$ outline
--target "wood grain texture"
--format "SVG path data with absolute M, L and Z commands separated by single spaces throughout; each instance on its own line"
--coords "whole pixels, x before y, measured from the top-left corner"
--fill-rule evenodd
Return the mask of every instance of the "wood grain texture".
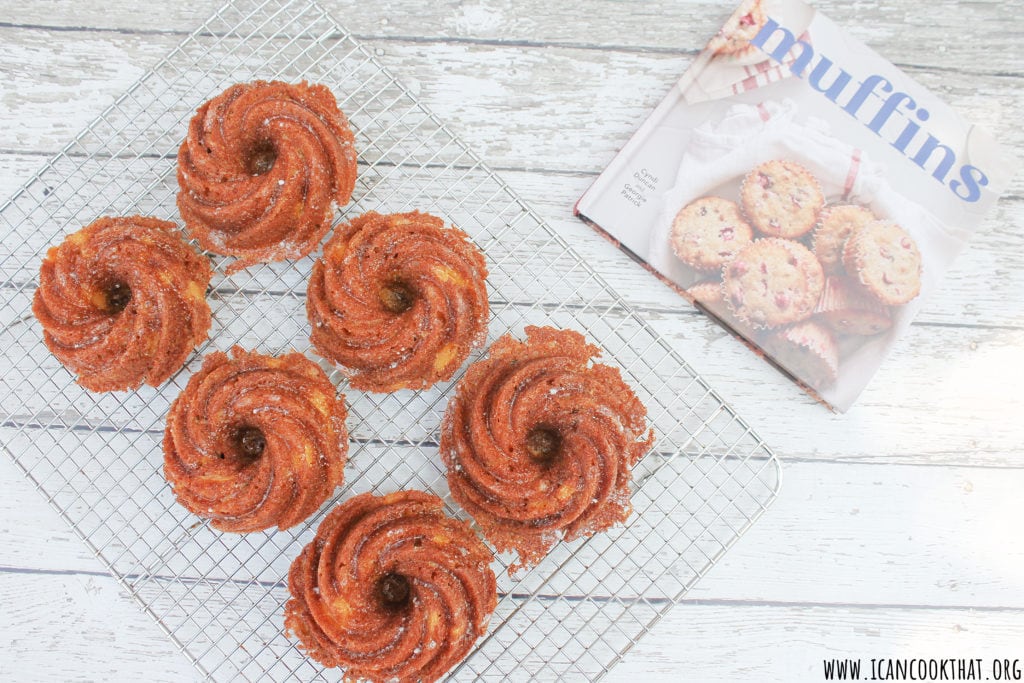
M 611 0 L 556 4 L 539 0 L 445 0 L 427 7 L 411 0 L 387 0 L 374 4 L 332 0 L 323 3 L 491 164 L 699 369 L 782 456 L 787 479 L 775 507 L 613 673 L 609 680 L 820 680 L 823 656 L 1008 656 L 1024 638 L 1024 552 L 1014 523 L 1021 518 L 1023 385 L 1024 313 L 1024 174 L 1019 174 L 933 299 L 855 408 L 845 416 L 831 415 L 570 215 L 571 204 L 645 117 L 732 8 L 730 2 L 661 0 L 625 6 Z M 0 640 L 9 655 L 0 659 L 0 678 L 9 680 L 193 680 L 192 670 L 148 618 L 118 594 L 115 583 L 9 461 L 0 458 L 0 605 Z M 188 0 L 145 8 L 126 0 L 83 2 L 44 0 L 0 6 L 0 196 L 5 196 L 211 12 L 216 2 Z M 940 0 L 933 3 L 829 0 L 816 5 L 1013 148 L 1023 148 L 1024 80 L 1020 47 L 1024 26 L 1004 2 Z
M 1017 651 L 1024 633 L 1020 612 L 999 610 L 875 608 L 695 601 L 684 601 L 604 679 L 612 683 L 642 682 L 663 683 L 684 680 L 707 682 L 822 680 L 822 659 L 837 657 L 924 657 L 1004 658 Z M 147 680 L 156 683 L 201 681 L 187 662 L 134 606 L 117 600 L 115 583 L 109 576 L 74 576 L 42 574 L 5 576 L 0 581 L 0 597 L 12 605 L 19 622 L 33 625 L 27 632 L 10 627 L 10 620 L 0 621 L 0 638 L 17 657 L 0 659 L 0 676 L 7 680 L 58 681 L 70 682 Z M 61 614 L 60 620 L 46 615 Z
M 369 38 L 367 44 L 384 63 L 400 73 L 408 86 L 493 166 L 583 172 L 599 172 L 689 64 L 689 55 L 604 51 L 565 47 L 502 46 L 396 41 L 376 42 Z M 180 40 L 179 35 L 102 34 L 0 27 L 0 58 L 6 82 L 0 84 L 0 99 L 9 109 L 6 115 L 17 124 L 0 138 L 0 149 L 57 150 L 100 111 L 88 107 L 110 102 Z M 923 67 L 908 72 L 972 120 L 986 126 L 1011 147 L 1024 143 L 1024 133 L 1011 118 L 1024 97 L 1016 87 L 1024 77 L 970 73 Z M 1023 196 L 1024 180 L 1018 175 L 1011 186 L 1010 195 Z M 73 35 L 77 49 L 71 52 L 60 47 Z M 31 89 L 30 98 L 17 94 Z
M 543 49 L 395 43 L 387 46 L 381 59 L 393 66 L 430 106 L 491 164 L 503 169 L 512 184 L 549 219 L 569 218 L 570 230 L 580 234 L 586 230 L 569 216 L 574 202 L 685 67 L 685 59 L 667 56 L 556 48 Z M 16 31 L 28 39 L 0 41 L 0 75 L 10 68 L 8 80 L 0 82 L 0 101 L 8 105 L 0 121 L 0 150 L 53 153 L 78 131 L 179 39 L 175 36 L 121 35 L 81 38 L 74 53 L 60 49 L 55 31 Z M 949 324 L 1024 328 L 1024 301 L 1007 299 L 999 293 L 1024 289 L 1024 235 L 1016 228 L 1024 222 L 1024 174 L 1017 174 L 1008 195 L 981 225 L 976 237 L 946 278 L 939 295 L 928 301 L 919 321 Z M 934 72 L 931 86 L 945 88 L 949 97 L 974 119 L 979 118 L 1011 146 L 1024 146 L 1024 132 L 1006 112 L 1024 110 L 1024 88 L 1007 87 L 1006 78 Z M 618 287 L 636 305 L 673 310 L 680 300 L 641 269 L 630 267 L 627 259 L 589 236 L 575 244 L 600 273 L 616 272 Z M 630 83 L 641 95 L 638 102 L 614 94 L 620 83 Z M 29 87 L 26 74 L 53 73 L 52 83 Z M 66 75 L 85 72 L 91 75 L 87 80 Z M 563 87 L 566 78 L 575 84 L 569 93 Z M 561 177 L 551 179 L 539 171 L 548 170 Z M 18 95 L 31 89 L 31 99 Z
M 684 603 L 673 610 L 661 626 L 678 634 L 669 647 L 652 637 L 642 642 L 609 677 L 609 681 L 690 680 L 706 683 L 741 681 L 824 681 L 822 659 L 863 657 L 865 678 L 870 676 L 870 658 L 904 657 L 969 658 L 991 658 L 1013 658 L 1024 632 L 1018 612 L 930 609 L 871 608 L 787 605 L 751 605 L 728 603 Z M 680 670 L 678 660 L 687 662 Z
M 1024 546 L 1011 542 L 1013 521 L 1024 512 L 1024 502 L 1012 499 L 1024 480 L 986 469 L 800 464 L 788 466 L 786 489 L 770 515 L 756 526 L 692 592 L 688 601 L 670 613 L 612 675 L 611 681 L 626 681 L 637 676 L 682 676 L 684 680 L 810 680 L 823 657 L 865 656 L 985 656 L 1004 655 L 1024 630 L 1024 603 L 1004 600 L 1024 594 Z M 51 510 L 45 507 L 8 462 L 2 461 L 0 476 L 17 484 L 0 503 L 0 519 L 23 521 L 24 526 L 0 525 L 0 535 L 9 541 L 0 548 L 0 597 L 17 619 L 0 620 L 0 642 L 9 642 L 22 659 L 12 673 L 65 680 L 128 679 L 145 658 L 180 659 L 143 615 L 117 595 L 116 585 Z M 73 670 L 63 659 L 47 673 L 47 655 L 55 648 L 75 654 Z M 157 680 L 189 680 L 188 664 L 156 672 Z M 117 666 L 95 638 L 112 637 L 119 649 Z M 827 531 L 812 543 L 808 537 L 808 518 Z M 31 535 L 49 538 L 43 558 Z M 31 623 L 42 644 L 17 630 Z M 945 502 L 938 510 L 921 502 L 937 499 Z M 69 617 L 55 621 L 45 616 L 53 610 Z M 941 649 L 930 650 L 935 638 L 941 638 Z M 111 637 L 111 618 L 121 625 Z M 1005 520 L 1004 526 L 991 526 L 993 520 Z
M 1024 501 L 1012 495 L 1024 486 L 1024 470 L 959 467 L 916 467 L 885 465 L 810 463 L 788 463 L 783 493 L 764 522 L 758 524 L 689 595 L 695 599 L 846 604 L 852 595 L 865 604 L 986 608 L 1008 607 L 1024 610 L 1024 543 L 1012 538 L 1014 521 L 1024 515 Z M 10 541 L 0 548 L 0 569 L 95 573 L 104 569 L 55 514 L 38 502 L 38 494 L 28 486 L 17 486 L 0 500 L 0 536 Z M 0 473 L 15 481 L 19 473 L 10 462 L 0 462 Z M 41 555 L 35 541 L 41 529 L 48 533 L 47 551 Z M 807 519 L 826 532 L 809 539 Z M 973 574 L 966 570 L 976 563 L 986 568 Z M 750 567 L 759 567 L 756 581 L 752 580 Z M 944 501 L 938 508 L 921 501 Z M 765 547 L 776 548 L 766 556 Z
M 199 680 L 195 669 L 153 622 L 122 594 L 118 585 L 108 574 L 25 573 L 0 571 L 0 602 L 4 607 L 0 628 L 0 643 L 4 645 L 5 656 L 0 659 L 0 679 L 7 681 L 182 681 Z
M 610 51 L 660 51 L 694 55 L 728 17 L 736 3 L 713 0 L 654 0 L 630 6 L 627 12 L 617 0 L 590 0 L 584 5 L 533 0 L 445 0 L 431 4 L 429 12 L 417 0 L 390 0 L 368 4 L 342 0 L 325 0 L 320 3 L 351 31 L 365 39 L 384 38 L 439 42 L 471 41 L 489 44 L 570 45 Z M 824 0 L 813 4 L 855 36 L 881 51 L 894 63 L 1021 75 L 1019 46 L 1022 29 L 1007 22 L 1006 4 L 998 0 L 978 0 L 968 3 L 946 0 L 930 3 L 926 12 L 913 2 L 846 2 L 842 0 Z M 150 8 L 143 14 L 131 0 L 113 0 L 102 4 L 67 0 L 22 1 L 9 4 L 3 20 L 18 26 L 37 25 L 74 29 L 183 34 L 192 31 L 220 3 L 207 0 L 186 0 Z

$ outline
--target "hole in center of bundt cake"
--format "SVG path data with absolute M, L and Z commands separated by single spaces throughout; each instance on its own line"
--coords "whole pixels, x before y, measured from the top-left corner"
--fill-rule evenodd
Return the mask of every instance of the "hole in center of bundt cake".
M 266 447 L 266 438 L 260 429 L 250 426 L 245 426 L 238 429 L 235 435 L 235 440 L 239 451 L 244 457 L 254 459 L 260 456 Z
M 539 462 L 548 462 L 556 456 L 560 448 L 561 442 L 561 438 L 557 431 L 549 427 L 539 426 L 532 429 L 528 434 L 526 440 L 526 448 L 533 459 Z
M 130 287 L 125 283 L 120 281 L 116 281 L 109 284 L 106 288 L 104 293 L 106 301 L 106 309 L 112 313 L 118 313 L 124 310 L 131 300 L 132 295 Z
M 381 578 L 378 583 L 377 590 L 381 601 L 385 608 L 395 610 L 399 609 L 407 603 L 410 595 L 410 584 L 408 579 L 404 576 L 394 573 L 388 573 Z
M 261 175 L 270 171 L 274 166 L 277 156 L 277 151 L 273 144 L 269 141 L 261 141 L 252 148 L 248 161 L 248 168 L 250 173 L 254 175 Z
M 393 281 L 384 285 L 379 292 L 379 296 L 382 304 L 386 310 L 392 313 L 399 314 L 408 310 L 412 307 L 415 300 L 415 295 L 412 289 L 404 283 L 400 281 Z

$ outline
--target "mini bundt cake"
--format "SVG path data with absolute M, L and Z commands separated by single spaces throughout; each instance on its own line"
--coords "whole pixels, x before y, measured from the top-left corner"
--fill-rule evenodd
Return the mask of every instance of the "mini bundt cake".
M 567 540 L 589 535 L 625 521 L 630 513 L 631 467 L 652 447 L 653 431 L 647 428 L 646 409 L 615 368 L 589 361 L 600 353 L 576 331 L 527 326 L 525 342 L 506 335 L 490 348 L 488 357 L 473 364 L 460 381 L 442 422 L 440 448 L 452 496 L 480 525 L 486 538 L 500 551 L 515 550 L 520 560 L 509 571 L 538 563 L 560 536 Z
M 321 85 L 258 81 L 246 84 L 237 84 L 200 106 L 189 125 L 187 136 L 178 151 L 178 208 L 189 232 L 209 251 L 237 257 L 229 273 L 260 262 L 299 258 L 313 251 L 330 228 L 335 206 L 347 205 L 354 188 L 357 170 L 354 136 L 330 89 Z
M 211 520 L 212 526 L 223 531 L 248 532 L 277 527 L 283 530 L 302 522 L 320 507 L 342 482 L 348 449 L 345 404 L 321 368 L 301 354 L 292 353 L 279 357 L 268 356 L 234 347 L 230 356 L 221 352 L 210 353 L 169 410 L 163 445 L 165 474 L 179 503 L 195 514 Z
M 182 366 L 194 347 L 207 338 L 211 323 L 210 309 L 205 297 L 212 273 L 209 261 L 189 246 L 182 238 L 175 224 L 147 216 L 103 217 L 67 237 L 61 245 L 50 248 L 41 265 L 39 286 L 34 295 L 33 311 L 42 326 L 44 342 L 57 359 L 76 376 L 77 383 L 92 391 L 113 391 L 160 385 Z
M 432 494 L 410 490 L 382 496 L 364 493 L 339 505 L 322 521 L 315 536 L 289 568 L 290 598 L 285 609 L 285 626 L 311 658 L 328 667 L 344 667 L 346 680 L 433 682 L 464 658 L 486 628 L 497 601 L 495 576 L 489 565 L 493 555 L 466 524 L 444 515 L 441 500 Z
M 483 255 L 463 231 L 445 226 L 441 218 L 419 212 L 385 215 L 369 212 L 337 228 L 314 267 L 308 287 L 307 314 L 312 327 L 311 340 L 319 353 L 343 367 L 353 388 L 380 392 L 426 388 L 437 382 L 449 380 L 474 348 L 484 341 L 489 311 L 485 279 L 488 273 Z

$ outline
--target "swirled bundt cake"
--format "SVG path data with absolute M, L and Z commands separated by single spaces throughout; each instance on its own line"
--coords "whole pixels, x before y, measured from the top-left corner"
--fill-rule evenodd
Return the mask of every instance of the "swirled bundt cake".
M 357 172 L 354 136 L 331 91 L 323 85 L 257 81 L 232 86 L 200 107 L 190 122 L 187 135 L 178 152 L 178 208 L 189 232 L 210 252 L 239 257 L 228 269 L 229 273 L 259 262 L 298 258 L 312 252 L 329 229 L 336 205 L 347 205 L 353 191 Z
M 321 368 L 301 354 L 292 353 L 279 357 L 268 356 L 234 347 L 230 356 L 221 352 L 210 353 L 169 410 L 163 445 L 165 474 L 179 503 L 195 514 L 212 520 L 211 525 L 223 531 L 248 532 L 277 527 L 284 530 L 303 521 L 323 504 L 342 481 L 348 450 L 345 404 Z
M 354 388 L 380 392 L 427 387 L 449 379 L 486 335 L 488 304 L 485 280 L 487 272 L 484 256 L 463 231 L 445 226 L 441 218 L 418 212 L 385 215 L 370 212 L 338 227 L 314 267 L 308 287 L 307 312 L 312 328 L 311 341 L 321 355 L 341 365 Z
M 308 655 L 327 667 L 345 667 L 345 680 L 400 681 L 435 681 L 464 657 L 487 628 L 488 619 L 496 606 L 496 579 L 489 565 L 493 555 L 466 524 L 444 515 L 439 497 L 412 489 L 381 496 L 365 493 L 340 504 L 322 521 L 315 536 L 290 567 L 289 578 L 290 599 L 285 608 L 285 629 L 297 638 Z
M 73 375 L 81 386 L 92 391 L 112 391 L 138 388 L 142 383 L 157 387 L 179 369 L 196 345 L 206 339 L 211 324 L 210 309 L 205 298 L 212 271 L 209 261 L 184 242 L 174 223 L 150 217 L 134 216 L 126 217 L 103 217 L 67 237 L 61 245 L 50 248 L 41 265 L 39 286 L 34 295 L 33 311 L 42 326 L 45 345 Z
M 440 448 L 453 498 L 482 526 L 484 535 L 501 551 L 515 550 L 520 560 L 509 571 L 538 563 L 559 537 L 569 540 L 599 532 L 625 520 L 630 513 L 629 488 L 632 466 L 652 447 L 653 431 L 647 428 L 646 409 L 615 368 L 590 362 L 600 351 L 576 331 L 527 326 L 525 342 L 506 335 L 489 348 L 489 356 L 471 365 L 449 403 L 442 423 Z

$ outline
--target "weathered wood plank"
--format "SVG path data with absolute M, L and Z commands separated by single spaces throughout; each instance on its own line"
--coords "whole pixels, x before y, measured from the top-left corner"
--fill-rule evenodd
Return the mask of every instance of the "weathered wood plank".
M 490 162 L 513 168 L 551 167 L 597 172 L 629 135 L 684 63 L 663 55 L 608 54 L 583 50 L 495 50 L 472 46 L 406 45 L 387 45 L 384 61 L 397 60 L 399 73 L 410 74 L 412 86 Z M 111 66 L 154 62 L 171 44 L 155 47 L 151 37 L 115 35 L 115 44 L 94 37 L 76 42 L 75 58 L 55 53 L 48 31 L 19 31 L 0 50 L 8 50 L 4 63 L 23 62 L 8 86 L 0 86 L 0 101 L 12 102 L 7 111 L 12 122 L 0 128 L 0 148 L 56 150 L 97 112 L 107 100 L 93 93 L 106 91 L 109 98 L 141 73 L 141 66 Z M 980 235 L 920 319 L 927 322 L 1021 326 L 1024 312 L 1004 293 L 1019 290 L 1024 279 L 1020 230 L 1024 205 L 1004 200 L 980 230 Z M 620 290 L 630 292 L 635 303 L 669 310 L 679 305 L 678 299 L 618 253 L 588 236 L 577 243 L 586 258 L 601 272 L 614 274 Z M 512 183 L 549 218 L 565 217 L 572 203 L 591 181 L 587 175 L 551 179 L 545 175 L 511 176 Z M 989 107 L 976 91 L 977 77 L 960 75 L 961 84 L 938 71 L 931 76 L 962 93 L 969 107 L 1000 128 L 1009 125 L 1008 112 L 1020 109 L 1020 89 L 1007 89 L 997 77 L 988 87 L 999 106 Z M 30 86 L 18 80 L 17 73 L 49 73 L 54 77 L 48 88 L 36 89 L 31 102 L 17 95 Z M 626 102 L 600 94 L 621 91 L 624 83 L 641 84 L 642 97 L 651 102 Z M 560 72 L 570 67 L 581 87 L 574 88 L 567 101 Z M 586 233 L 574 220 L 559 222 L 559 229 L 574 235 Z M 563 121 L 592 121 L 599 111 L 601 120 L 565 131 Z M 1024 197 L 1024 174 L 1018 174 L 1011 192 Z M 82 105 L 82 92 L 92 93 L 93 108 Z M 1010 126 L 1010 142 L 1024 134 L 1017 126 Z M 475 97 L 467 102 L 463 93 L 472 86 Z M 589 135 L 598 126 L 612 134 Z M 90 74 L 88 81 L 68 77 L 75 74 Z
M 543 0 L 446 0 L 432 4 L 428 13 L 417 0 L 392 0 L 369 5 L 348 0 L 324 0 L 320 3 L 351 31 L 366 37 L 399 39 L 413 35 L 419 40 L 473 40 L 503 43 L 578 45 L 592 48 L 671 51 L 693 53 L 719 28 L 738 2 L 715 0 L 655 0 L 626 7 L 613 0 L 590 2 L 583 13 L 576 3 L 554 3 Z M 986 72 L 1021 71 L 1019 47 L 1022 31 L 1006 19 L 1006 5 L 996 0 L 965 3 L 948 2 L 934 3 L 925 11 L 912 2 L 820 0 L 813 4 L 841 25 L 897 63 Z M 99 28 L 133 31 L 189 33 L 219 5 L 208 0 L 186 0 L 151 8 L 142 14 L 130 0 L 114 0 L 100 5 L 62 0 L 14 3 L 4 14 L 3 20 L 15 24 L 41 25 L 68 28 Z
M 785 483 L 776 504 L 690 593 L 691 599 L 836 604 L 940 605 L 946 607 L 983 608 L 1010 607 L 1024 609 L 1024 595 L 1020 590 L 1024 560 L 1024 542 L 1017 539 L 1013 525 L 1024 513 L 1024 501 L 1014 494 L 1024 486 L 1024 471 L 963 467 L 915 467 L 785 462 Z M 35 491 L 17 478 L 19 474 L 6 457 L 0 464 L 0 471 L 11 484 L 0 502 L 0 535 L 7 540 L 0 547 L 0 577 L 6 569 L 103 573 L 101 566 Z M 811 537 L 807 520 L 813 520 L 819 535 Z M 40 553 L 39 538 L 47 538 L 46 551 Z M 942 501 L 941 505 L 925 505 L 921 501 Z M 753 581 L 751 567 L 759 568 Z
M 959 328 L 914 327 L 896 346 L 855 406 L 845 415 L 829 414 L 752 352 L 734 353 L 741 343 L 724 335 L 708 321 L 680 328 L 666 321 L 652 320 L 653 326 L 671 339 L 675 348 L 696 367 L 779 454 L 784 458 L 854 460 L 869 462 L 903 462 L 1020 467 L 1020 415 L 1024 413 L 1019 387 L 1024 383 L 1024 367 L 1019 361 L 1024 332 Z
M 1024 608 L 1024 542 L 1014 530 L 1014 522 L 1024 510 L 1024 501 L 1014 494 L 1024 482 L 1024 469 L 1007 470 L 961 467 L 915 467 L 804 463 L 784 463 L 784 484 L 775 505 L 687 597 L 695 599 L 723 599 L 745 601 L 963 606 L 976 605 L 980 608 Z
M 0 621 L 0 641 L 4 648 L 4 656 L 0 658 L 0 679 L 11 681 L 116 681 L 139 680 L 167 682 L 199 680 L 196 671 L 154 622 L 125 597 L 111 576 L 52 573 L 22 573 L 0 572 L 0 602 L 3 606 L 3 617 Z
M 537 48 L 368 41 L 383 60 L 490 164 L 503 167 L 591 172 L 600 171 L 684 70 L 690 57 L 669 54 L 612 52 L 566 48 Z M 105 106 L 178 42 L 178 36 L 161 35 L 86 34 L 75 41 L 75 51 L 61 50 L 62 32 L 0 28 L 0 100 L 6 107 L 0 118 L 0 150 L 49 151 L 60 148 Z M 1024 144 L 1024 134 L 1012 114 L 1023 107 L 1024 90 L 1014 86 L 1020 79 L 922 68 L 912 74 L 971 119 L 984 124 L 1009 146 Z M 1024 180 L 1019 173 L 1009 193 L 1024 196 Z
M 985 658 L 983 675 L 991 674 L 991 659 L 1016 658 L 1024 631 L 1024 621 L 1018 612 L 981 612 L 966 610 L 812 607 L 780 605 L 753 606 L 711 603 L 678 606 L 612 673 L 608 681 L 700 681 L 708 683 L 739 681 L 825 681 L 822 659 L 864 658 L 863 677 L 870 680 L 870 658 Z
M 632 681 L 770 681 L 823 680 L 822 659 L 862 657 L 867 664 L 871 657 L 986 658 L 1014 658 L 1024 635 L 1024 624 L 1019 611 L 952 609 L 867 608 L 776 604 L 749 605 L 712 601 L 678 605 L 605 679 L 617 683 Z M 197 674 L 149 619 L 117 594 L 116 584 L 108 577 L 45 575 L 0 575 L 0 597 L 10 618 L 0 621 L 0 641 L 6 645 L 6 656 L 0 660 L 0 676 L 7 680 L 95 681 L 99 680 L 200 681 Z

